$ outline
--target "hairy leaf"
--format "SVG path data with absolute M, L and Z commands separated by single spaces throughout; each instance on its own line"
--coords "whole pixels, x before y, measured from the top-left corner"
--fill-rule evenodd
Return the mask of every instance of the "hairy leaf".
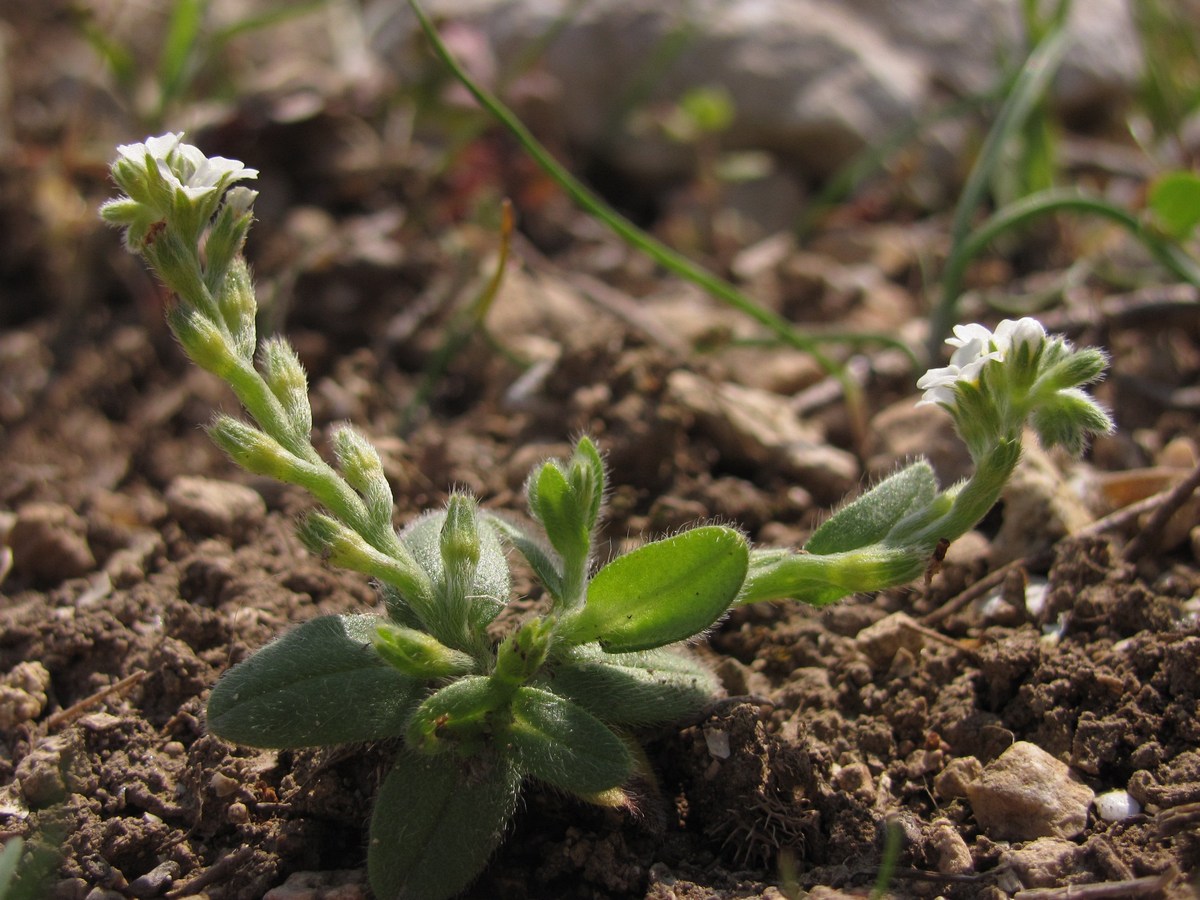
M 509 761 L 487 755 L 464 761 L 452 755 L 429 757 L 403 751 L 379 791 L 370 827 L 368 870 L 372 890 L 379 900 L 445 900 L 459 893 L 477 876 L 500 841 L 514 811 L 521 778 Z
M 606 723 L 617 725 L 640 726 L 673 721 L 697 712 L 712 698 L 717 686 L 716 677 L 701 662 L 679 652 L 663 648 L 635 653 L 608 654 L 591 644 L 568 649 L 560 665 L 554 666 L 549 682 L 554 692 L 574 701 Z
M 936 479 L 928 462 L 919 461 L 901 470 L 842 508 L 816 530 L 804 548 L 810 553 L 823 555 L 855 550 L 881 541 L 901 519 L 932 502 L 937 492 Z
M 530 509 L 540 521 L 551 543 L 569 566 L 578 564 L 586 558 L 589 550 L 591 522 L 587 519 L 591 506 L 591 497 L 580 497 L 558 461 L 552 459 L 535 470 L 527 486 Z
M 606 651 L 616 653 L 650 649 L 696 636 L 715 622 L 735 599 L 747 572 L 748 550 L 744 537 L 734 529 L 721 526 L 705 526 L 639 548 L 605 565 L 591 580 L 584 609 L 565 621 L 558 635 L 573 644 L 599 641 Z
M 592 794 L 619 786 L 631 775 L 633 764 L 632 757 L 624 742 L 599 720 L 580 706 L 549 691 L 531 687 L 518 688 L 513 700 L 511 723 L 499 739 L 506 739 L 515 752 L 520 768 L 526 773 L 559 788 L 578 794 Z
M 321 617 L 299 625 L 228 671 L 213 688 L 206 711 L 210 731 L 227 740 L 258 747 L 285 748 L 328 745 L 398 736 L 404 733 L 405 724 L 423 691 L 422 682 L 406 676 L 382 659 L 371 646 L 380 618 L 371 615 Z

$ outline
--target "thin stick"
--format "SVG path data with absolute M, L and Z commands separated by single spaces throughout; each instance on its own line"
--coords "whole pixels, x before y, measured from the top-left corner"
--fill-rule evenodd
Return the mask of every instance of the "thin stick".
M 1126 562 L 1134 562 L 1150 550 L 1159 539 L 1164 528 L 1169 520 L 1190 498 L 1200 486 L 1200 465 L 1198 465 L 1188 477 L 1168 491 L 1145 525 L 1138 532 L 1132 541 L 1126 546 L 1123 557 Z
M 147 671 L 139 670 L 115 683 L 104 688 L 92 695 L 50 716 L 46 722 L 47 730 L 53 730 L 61 726 L 72 722 L 93 707 L 97 706 L 111 695 L 123 693 L 146 677 Z

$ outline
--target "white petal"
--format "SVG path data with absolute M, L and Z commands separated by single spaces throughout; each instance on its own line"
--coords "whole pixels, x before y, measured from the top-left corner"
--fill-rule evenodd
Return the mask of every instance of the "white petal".
M 924 374 L 917 382 L 918 389 L 926 390 L 945 385 L 953 385 L 958 378 L 959 372 L 959 366 L 952 365 L 947 367 L 931 369 Z
M 953 329 L 953 337 L 947 338 L 946 343 L 959 348 L 972 341 L 978 340 L 982 344 L 986 346 L 992 340 L 992 332 L 984 326 L 976 323 L 971 323 L 966 325 L 956 325 Z
M 1007 347 L 1017 347 L 1040 344 L 1045 340 L 1046 334 L 1044 327 L 1035 319 L 1031 317 L 1024 317 L 1018 320 L 1004 320 L 998 325 L 995 337 L 997 345 Z
M 955 395 L 952 387 L 942 386 L 935 386 L 925 391 L 921 400 L 916 404 L 917 406 L 933 404 L 948 406 L 954 406 L 955 400 Z
M 166 159 L 179 145 L 183 137 L 183 132 L 169 133 L 156 137 L 148 138 L 144 145 L 146 152 L 156 159 Z

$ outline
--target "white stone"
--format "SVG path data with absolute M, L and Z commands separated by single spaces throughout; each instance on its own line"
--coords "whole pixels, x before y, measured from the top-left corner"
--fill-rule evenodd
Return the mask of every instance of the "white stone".
M 1101 819 L 1111 822 L 1119 822 L 1140 814 L 1142 808 L 1138 801 L 1126 791 L 1121 789 L 1115 789 L 1096 796 L 1094 803 L 1097 814 Z

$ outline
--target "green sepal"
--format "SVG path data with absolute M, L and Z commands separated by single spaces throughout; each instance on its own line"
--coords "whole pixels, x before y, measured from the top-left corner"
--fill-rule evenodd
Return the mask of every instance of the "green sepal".
M 809 553 L 823 555 L 854 550 L 879 542 L 885 538 L 896 524 L 909 515 L 931 504 L 937 494 L 937 484 L 932 468 L 922 459 L 895 473 L 835 513 L 816 530 L 804 547 Z
M 494 726 L 493 713 L 507 702 L 507 692 L 488 676 L 466 676 L 441 688 L 422 702 L 413 716 L 406 733 L 409 744 L 415 749 L 428 754 L 435 754 L 454 749 L 465 755 L 478 751 Z
M 458 894 L 476 878 L 501 840 L 516 807 L 521 777 L 510 761 L 489 755 L 463 761 L 451 756 L 425 756 L 403 751 L 379 791 L 371 821 L 367 863 L 371 888 L 377 900 L 446 900 Z
M 433 590 L 431 583 L 417 561 L 401 552 L 385 554 L 369 544 L 362 535 L 332 517 L 320 512 L 310 512 L 299 522 L 297 534 L 308 549 L 324 556 L 335 565 L 368 574 L 395 589 L 396 595 L 392 600 L 399 599 L 419 613 L 425 611 L 430 607 Z M 389 602 L 389 610 L 395 604 Z
M 427 633 L 414 629 L 400 626 L 380 620 L 373 637 L 373 645 L 377 653 L 402 673 L 415 678 L 429 680 L 467 674 L 475 670 L 476 663 L 469 655 L 445 646 Z
M 523 772 L 554 786 L 578 794 L 592 794 L 619 786 L 629 778 L 633 769 L 633 759 L 626 745 L 611 729 L 581 706 L 549 691 L 527 686 L 518 689 L 512 701 L 511 722 L 498 738 L 506 741 L 515 753 L 518 764 Z
M 1112 420 L 1087 393 L 1078 388 L 1058 390 L 1036 407 L 1031 418 L 1031 424 L 1043 446 L 1047 448 L 1060 446 L 1076 457 L 1081 453 L 1089 437 L 1095 434 L 1109 434 L 1114 428 Z
M 379 618 L 372 615 L 319 617 L 294 628 L 228 671 L 214 687 L 207 705 L 207 725 L 214 734 L 229 741 L 265 748 L 292 748 L 374 740 L 402 735 L 423 690 L 422 683 L 399 672 L 377 654 L 371 646 Z
M 584 608 L 563 621 L 557 635 L 566 642 L 580 644 L 598 641 L 607 652 L 618 653 L 650 649 L 694 637 L 719 619 L 736 597 L 747 573 L 749 551 L 744 537 L 734 529 L 722 526 L 704 526 L 646 545 L 610 562 L 591 579 Z
M 191 360 L 203 369 L 226 381 L 236 366 L 235 352 L 227 335 L 198 309 L 185 303 L 179 303 L 170 307 L 166 314 L 168 326 Z
M 710 701 L 719 686 L 715 675 L 700 661 L 672 649 L 662 648 L 634 653 L 608 654 L 594 644 L 568 648 L 551 666 L 548 685 L 554 692 L 575 702 L 606 723 L 611 725 L 640 726 L 674 721 L 696 713 Z

